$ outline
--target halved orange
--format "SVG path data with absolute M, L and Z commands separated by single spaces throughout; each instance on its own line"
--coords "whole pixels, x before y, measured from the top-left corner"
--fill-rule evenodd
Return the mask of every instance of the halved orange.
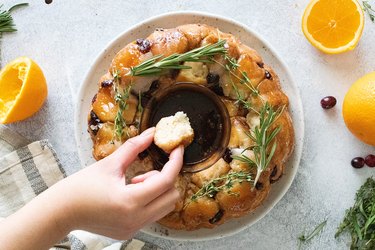
M 312 0 L 305 10 L 302 20 L 302 29 L 305 36 L 311 44 L 323 52 L 330 54 L 336 54 L 352 50 L 356 47 L 362 34 L 364 23 L 364 15 L 361 5 L 355 0 Z
M 6 124 L 22 120 L 31 116 L 39 110 L 43 104 L 47 96 L 47 84 L 43 72 L 37 64 L 29 58 L 25 57 L 20 57 L 9 63 L 1 70 L 0 75 L 0 123 Z

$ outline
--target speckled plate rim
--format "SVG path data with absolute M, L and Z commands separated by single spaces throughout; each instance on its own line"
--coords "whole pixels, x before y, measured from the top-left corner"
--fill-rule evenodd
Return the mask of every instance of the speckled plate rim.
M 155 223 L 142 229 L 142 232 L 154 236 L 172 240 L 189 241 L 194 241 L 211 240 L 229 236 L 239 232 L 254 224 L 268 213 L 280 200 L 288 190 L 292 183 L 298 169 L 302 151 L 304 134 L 304 120 L 302 103 L 299 90 L 293 79 L 289 69 L 270 44 L 257 33 L 253 31 L 245 25 L 231 19 L 208 13 L 187 11 L 168 13 L 153 17 L 138 24 L 130 28 L 111 41 L 97 57 L 87 73 L 82 84 L 81 84 L 75 109 L 75 133 L 78 149 L 78 154 L 82 165 L 87 166 L 94 162 L 92 155 L 92 143 L 87 130 L 87 115 L 89 111 L 91 103 L 91 99 L 97 91 L 97 83 L 99 79 L 107 70 L 111 60 L 122 47 L 139 37 L 146 37 L 157 27 L 169 28 L 188 23 L 203 23 L 214 26 L 225 32 L 229 32 L 240 38 L 242 42 L 258 51 L 261 55 L 265 63 L 271 66 L 278 75 L 284 92 L 289 96 L 290 102 L 289 108 L 294 125 L 296 142 L 294 151 L 287 163 L 285 173 L 279 181 L 273 184 L 269 195 L 262 205 L 255 211 L 237 219 L 233 219 L 213 229 L 201 229 L 193 231 L 186 231 L 172 230 Z

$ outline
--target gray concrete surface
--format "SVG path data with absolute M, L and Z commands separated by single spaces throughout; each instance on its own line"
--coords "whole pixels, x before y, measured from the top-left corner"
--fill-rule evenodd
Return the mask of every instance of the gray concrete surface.
M 48 99 L 41 111 L 31 118 L 9 126 L 29 138 L 35 140 L 48 138 L 54 146 L 63 163 L 70 174 L 80 169 L 73 130 L 74 126 L 73 112 L 79 87 L 85 74 L 98 53 L 117 35 L 131 26 L 149 17 L 163 13 L 179 10 L 195 10 L 208 12 L 232 18 L 247 25 L 268 40 L 288 65 L 301 91 L 305 115 L 305 141 L 301 164 L 297 175 L 289 191 L 270 213 L 255 225 L 233 236 L 219 240 L 202 242 L 184 242 L 170 241 L 151 237 L 143 234 L 137 235 L 142 239 L 154 242 L 168 249 L 297 249 L 297 238 L 304 230 L 309 231 L 324 219 L 328 219 L 328 223 L 321 235 L 313 239 L 304 249 L 348 249 L 350 239 L 343 237 L 338 240 L 334 239 L 334 233 L 347 208 L 352 204 L 355 192 L 367 177 L 371 176 L 375 173 L 373 169 L 365 168 L 358 170 L 351 168 L 350 161 L 354 156 L 375 153 L 375 149 L 356 140 L 347 130 L 341 117 L 341 107 L 343 98 L 350 85 L 358 78 L 375 69 L 375 26 L 366 16 L 366 24 L 362 38 L 357 48 L 351 52 L 335 56 L 322 54 L 308 43 L 301 31 L 301 17 L 308 0 L 298 1 L 287 0 L 281 1 L 240 1 L 204 0 L 148 1 L 144 0 L 114 1 L 55 0 L 47 6 L 43 0 L 30 0 L 30 6 L 16 11 L 13 15 L 19 31 L 17 33 L 4 35 L 1 40 L 1 53 L 0 57 L 2 66 L 18 56 L 30 56 L 42 67 L 48 81 L 49 91 Z M 333 110 L 325 111 L 319 106 L 320 99 L 327 95 L 337 96 L 338 104 Z M 7 8 L 19 0 L 5 0 Z M 375 1 L 370 1 L 374 6 Z

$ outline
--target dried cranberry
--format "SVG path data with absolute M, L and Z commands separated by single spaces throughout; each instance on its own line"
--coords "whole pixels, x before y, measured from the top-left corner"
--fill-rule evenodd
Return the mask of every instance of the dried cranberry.
M 231 155 L 231 153 L 230 149 L 227 148 L 224 153 L 223 158 L 225 162 L 230 163 L 233 159 Z
M 149 101 L 152 97 L 152 94 L 159 88 L 160 84 L 158 80 L 154 80 L 151 84 L 149 90 L 145 92 L 142 93 L 141 103 L 142 107 L 145 107 Z
M 263 184 L 259 182 L 257 182 L 255 186 L 256 189 L 259 190 L 263 189 Z
M 276 176 L 277 172 L 277 167 L 278 169 L 277 165 L 275 165 L 270 175 L 270 177 L 272 177 Z
M 220 76 L 217 74 L 213 74 L 209 73 L 206 78 L 208 84 L 218 84 L 220 80 Z
M 364 166 L 365 162 L 365 160 L 361 157 L 356 157 L 352 159 L 351 163 L 352 167 L 357 168 L 362 168 Z
M 323 98 L 320 103 L 321 103 L 322 108 L 326 109 L 330 109 L 334 107 L 336 105 L 337 101 L 335 97 L 331 96 L 327 96 Z
M 208 84 L 208 88 L 218 95 L 221 96 L 223 96 L 224 95 L 223 90 L 219 83 L 220 81 L 220 76 L 216 74 L 213 74 L 209 73 L 206 78 Z
M 151 47 L 151 44 L 149 40 L 145 39 L 138 39 L 137 38 L 136 43 L 138 46 L 138 50 L 139 48 L 140 52 L 144 54 L 150 51 Z
M 99 129 L 99 124 L 102 123 L 102 122 L 93 110 L 91 110 L 90 114 L 90 118 L 88 124 L 90 129 L 94 135 L 96 135 Z
M 95 94 L 92 99 L 91 103 L 93 104 L 96 100 L 97 98 L 97 94 Z
M 224 214 L 224 211 L 223 210 L 219 210 L 215 215 L 214 217 L 209 220 L 209 223 L 213 224 L 219 221 L 220 221 Z
M 370 154 L 366 156 L 365 159 L 365 164 L 369 167 L 375 167 L 375 155 Z
M 265 77 L 268 79 L 272 79 L 272 76 L 269 71 L 265 70 Z
M 262 62 L 257 62 L 257 64 L 260 68 L 264 68 L 264 63 Z
M 113 84 L 114 80 L 112 79 L 108 80 L 106 80 L 101 83 L 101 87 L 106 88 L 107 87 L 111 87 Z

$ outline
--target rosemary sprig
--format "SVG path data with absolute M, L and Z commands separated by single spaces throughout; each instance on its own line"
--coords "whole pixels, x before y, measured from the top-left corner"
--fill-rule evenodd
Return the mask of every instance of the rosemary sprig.
M 17 30 L 13 21 L 13 19 L 11 15 L 11 11 L 12 11 L 19 7 L 28 5 L 28 3 L 21 3 L 13 6 L 8 10 L 0 10 L 0 33 L 7 32 L 13 32 L 17 31 Z M 0 6 L 0 9 L 4 8 L 3 7 L 2 3 Z
M 352 240 L 350 249 L 357 249 L 366 250 L 375 249 L 375 180 L 372 178 L 368 178 L 364 184 L 360 188 L 357 192 L 354 205 L 346 211 L 346 214 L 343 220 L 339 226 L 337 231 L 335 235 L 336 238 L 341 235 L 344 231 L 348 231 L 351 234 Z
M 239 80 L 240 84 L 244 84 L 252 93 L 255 97 L 260 95 L 259 90 L 255 87 L 253 85 L 250 78 L 249 77 L 246 72 L 242 71 L 240 71 L 240 76 L 237 75 L 236 72 L 239 66 L 240 66 L 235 58 L 228 57 L 227 53 L 224 57 L 226 61 L 226 64 L 224 65 L 220 62 L 214 59 L 212 60 L 216 63 L 227 70 L 231 75 Z M 232 81 L 232 85 L 234 85 L 233 81 L 231 80 Z
M 232 80 L 231 82 L 232 86 L 235 91 L 237 96 L 237 100 L 236 103 L 241 104 L 242 104 L 243 107 L 248 110 L 253 110 L 251 103 L 243 97 L 243 96 L 238 89 L 238 88 L 233 82 Z
M 262 172 L 267 169 L 268 166 L 271 161 L 277 147 L 277 143 L 275 141 L 271 146 L 271 143 L 278 133 L 280 132 L 281 128 L 280 126 L 271 131 L 270 130 L 271 125 L 274 123 L 283 111 L 283 108 L 275 111 L 273 109 L 268 102 L 262 107 L 259 114 L 260 116 L 260 125 L 255 127 L 253 131 L 246 134 L 254 141 L 255 145 L 248 149 L 253 150 L 254 154 L 254 160 L 251 159 L 242 154 L 239 156 L 233 156 L 233 160 L 234 159 L 238 160 L 247 164 L 251 167 L 256 167 L 257 171 L 256 176 L 254 180 L 254 186 L 255 186 Z
M 303 243 L 304 244 L 309 242 L 309 241 L 320 233 L 326 225 L 327 224 L 327 219 L 320 223 L 320 224 L 316 226 L 312 232 L 307 235 L 303 234 L 298 237 L 299 243 L 299 248 L 297 249 L 301 249 Z
M 225 66 L 227 70 L 228 71 L 232 71 L 237 69 L 240 65 L 238 63 L 236 59 L 231 57 L 226 54 L 224 57 L 227 62 L 227 64 Z
M 119 107 L 114 121 L 115 131 L 114 137 L 121 141 L 124 131 L 124 127 L 125 129 L 127 125 L 125 120 L 123 116 L 123 112 L 126 110 L 128 105 L 127 102 L 130 96 L 131 84 L 127 87 L 121 90 L 119 87 L 119 83 L 120 79 L 119 71 L 117 70 L 112 73 L 112 74 L 114 78 L 114 88 L 115 94 L 114 98 L 116 103 L 118 103 Z
M 216 43 L 206 45 L 192 50 L 182 54 L 173 54 L 162 59 L 163 55 L 157 55 L 147 60 L 136 66 L 131 68 L 128 74 L 131 76 L 143 76 L 158 75 L 162 74 L 165 70 L 176 69 L 190 69 L 191 67 L 180 64 L 183 62 L 212 62 L 213 56 L 218 55 L 224 55 L 227 53 L 227 49 L 225 48 L 226 40 L 220 40 Z
M 367 12 L 369 16 L 371 21 L 374 23 L 375 23 L 375 11 L 368 2 L 369 1 L 362 1 L 363 5 L 363 8 L 364 12 Z
M 227 190 L 231 188 L 236 183 L 241 183 L 245 181 L 250 182 L 252 182 L 252 178 L 250 173 L 241 171 L 239 172 L 231 172 L 226 175 L 213 179 L 203 185 L 201 189 L 200 189 L 191 197 L 191 201 L 195 201 L 200 198 L 206 196 L 210 198 L 214 197 L 217 193 L 223 190 Z
M 138 101 L 137 112 L 141 114 L 143 113 L 143 109 L 142 105 L 141 101 L 142 103 L 142 95 L 140 91 L 139 90 L 138 97 Z

